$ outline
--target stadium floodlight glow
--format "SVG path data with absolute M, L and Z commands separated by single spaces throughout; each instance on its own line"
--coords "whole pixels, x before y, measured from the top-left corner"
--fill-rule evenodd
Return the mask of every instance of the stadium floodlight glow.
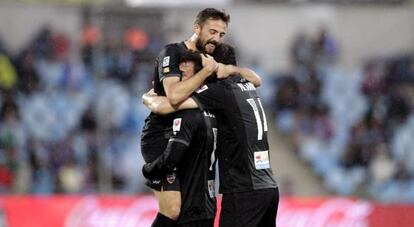
M 192 6 L 212 6 L 210 5 L 221 6 L 226 5 L 232 2 L 232 0 L 124 0 L 125 4 L 130 7 L 149 6 L 168 7 L 181 6 L 179 7 Z

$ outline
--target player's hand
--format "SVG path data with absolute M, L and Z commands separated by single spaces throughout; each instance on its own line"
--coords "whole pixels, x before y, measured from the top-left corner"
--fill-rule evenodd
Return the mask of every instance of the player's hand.
M 215 61 L 213 57 L 207 54 L 201 54 L 202 61 L 202 65 L 205 69 L 206 68 L 212 72 L 214 72 L 216 71 L 218 67 L 218 63 Z
M 225 65 L 221 63 L 218 63 L 218 67 L 216 73 L 218 79 L 223 79 L 228 77 L 233 73 L 232 69 L 232 65 Z
M 149 90 L 146 94 L 150 96 L 157 96 L 157 93 L 155 93 L 154 88 L 153 88 Z
M 150 104 L 151 106 L 151 98 L 155 96 L 157 96 L 157 92 L 156 94 L 153 88 L 151 89 L 147 92 L 143 94 L 141 98 L 142 102 L 147 108 L 151 109 Z

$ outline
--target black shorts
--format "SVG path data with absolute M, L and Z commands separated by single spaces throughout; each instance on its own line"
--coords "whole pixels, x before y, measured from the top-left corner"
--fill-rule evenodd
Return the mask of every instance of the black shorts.
M 180 227 L 213 227 L 214 225 L 214 219 L 206 219 L 204 220 L 196 221 L 183 224 L 178 224 L 175 226 Z
M 147 179 L 146 184 L 149 187 L 154 190 L 159 191 L 180 191 L 180 182 L 178 177 L 176 171 L 173 171 L 166 174 L 162 177 L 157 179 L 153 179 L 151 180 Z
M 269 189 L 264 189 L 246 192 L 232 193 L 224 193 L 222 199 L 220 219 L 220 227 L 231 227 L 235 226 L 240 227 L 272 227 L 276 226 L 276 217 L 279 200 L 279 192 L 277 188 L 271 188 Z
M 141 138 L 141 153 L 143 157 L 145 162 L 148 163 L 153 161 L 159 156 L 163 153 L 167 146 L 169 140 L 172 134 L 172 128 L 171 130 L 172 121 L 167 117 L 162 117 L 151 114 L 145 119 L 145 124 L 142 131 Z

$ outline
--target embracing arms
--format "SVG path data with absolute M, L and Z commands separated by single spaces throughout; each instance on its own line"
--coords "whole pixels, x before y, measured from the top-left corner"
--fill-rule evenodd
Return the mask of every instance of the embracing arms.
M 193 109 L 198 107 L 197 103 L 191 98 L 189 98 L 185 100 L 177 105 L 174 106 L 170 104 L 169 99 L 168 99 L 164 96 L 157 96 L 157 94 L 155 94 L 152 88 L 149 92 L 145 93 L 142 97 L 143 102 L 151 111 L 151 112 L 164 115 L 167 114 L 174 112 L 180 109 Z

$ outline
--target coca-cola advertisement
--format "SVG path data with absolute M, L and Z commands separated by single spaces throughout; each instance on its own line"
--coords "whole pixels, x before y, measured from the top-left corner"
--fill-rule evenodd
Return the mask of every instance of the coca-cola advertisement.
M 50 196 L 46 197 L 26 196 L 0 196 L 0 214 L 0 227 L 85 227 L 150 227 L 153 219 L 156 215 L 158 207 L 155 197 L 148 195 L 139 195 L 135 196 Z M 292 197 L 281 199 L 277 217 L 277 227 L 284 227 L 395 227 L 414 227 L 414 206 L 401 204 L 385 205 L 378 204 L 370 201 L 347 198 L 303 198 Z M 218 213 L 220 210 L 220 199 L 218 205 Z M 216 219 L 216 227 L 218 222 Z

